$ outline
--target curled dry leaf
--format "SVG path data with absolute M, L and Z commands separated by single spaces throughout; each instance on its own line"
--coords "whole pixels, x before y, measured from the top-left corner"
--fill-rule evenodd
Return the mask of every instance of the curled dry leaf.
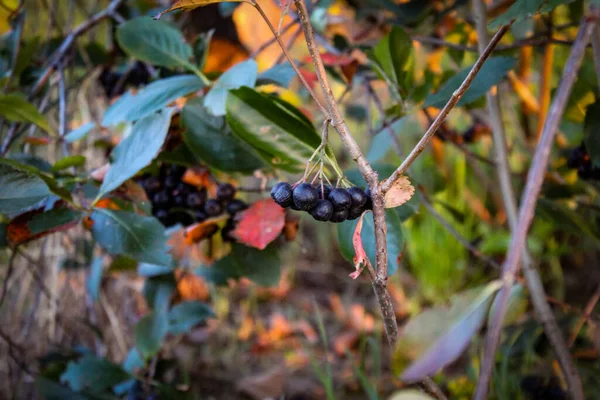
M 214 219 L 209 219 L 200 223 L 192 225 L 185 229 L 184 234 L 186 244 L 191 245 L 197 243 L 202 240 L 211 236 L 218 231 L 219 227 L 218 226 L 219 218 Z
M 354 232 L 352 241 L 355 254 L 353 261 L 356 271 L 350 274 L 351 279 L 357 279 L 360 274 L 366 265 L 369 261 L 366 254 L 362 241 L 361 234 L 363 223 L 363 216 L 369 211 L 365 211 L 359 219 Z
M 245 211 L 241 213 L 235 230 L 232 232 L 232 236 L 239 242 L 251 247 L 264 250 L 268 244 L 275 240 L 283 230 L 285 223 L 285 211 L 271 199 L 264 199 L 253 204 Z
M 174 3 L 171 7 L 161 12 L 157 15 L 155 17 L 156 20 L 160 19 L 163 15 L 167 13 L 172 11 L 179 10 L 189 11 L 194 9 L 200 7 L 212 4 L 221 3 L 226 1 L 224 0 L 179 0 Z M 229 1 L 234 1 L 240 2 L 244 0 L 226 0 Z
M 405 203 L 411 199 L 414 195 L 415 189 L 411 184 L 407 176 L 400 176 L 392 185 L 391 187 L 385 195 L 385 208 L 394 208 L 399 206 Z

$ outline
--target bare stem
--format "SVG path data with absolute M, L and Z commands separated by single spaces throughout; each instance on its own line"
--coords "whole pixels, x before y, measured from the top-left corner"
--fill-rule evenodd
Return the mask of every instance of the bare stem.
M 453 94 L 447 103 L 443 108 L 415 147 L 402 163 L 388 179 L 382 182 L 381 187 L 383 193 L 387 192 L 395 181 L 406 171 L 423 151 L 443 123 L 450 112 L 462 97 L 479 72 L 485 62 L 501 39 L 508 30 L 512 24 L 512 21 L 505 25 L 501 26 L 485 49 L 481 54 L 469 73 L 461 85 Z
M 594 12 L 594 18 L 584 20 L 579 31 L 566 64 L 564 72 L 551 107 L 529 171 L 526 185 L 519 212 L 517 225 L 513 233 L 507 255 L 503 267 L 503 286 L 499 294 L 498 308 L 491 323 L 488 331 L 480 376 L 475 395 L 475 400 L 485 400 L 487 396 L 495 359 L 496 350 L 500 340 L 502 325 L 507 309 L 510 290 L 514 283 L 519 269 L 519 262 L 523 253 L 528 231 L 534 216 L 535 208 L 545 175 L 552 145 L 566 106 L 571 91 L 584 56 L 587 44 L 595 27 L 595 19 L 599 16 Z M 575 397 L 578 393 L 572 393 Z
M 574 399 L 583 400 L 581 381 L 553 313 L 545 299 L 546 295 L 539 275 L 534 266 L 533 260 L 526 247 L 523 251 L 523 266 L 526 281 L 537 314 L 544 327 L 544 331 L 552 344 Z M 487 108 L 490 118 L 495 148 L 498 179 L 510 229 L 514 232 L 517 228 L 518 222 L 518 211 L 512 184 L 505 131 L 501 112 L 499 92 L 495 93 L 489 92 L 486 94 Z M 477 42 L 482 53 L 488 41 L 486 8 L 481 0 L 473 0 L 473 5 L 479 42 Z M 550 70 L 551 66 L 543 69 Z

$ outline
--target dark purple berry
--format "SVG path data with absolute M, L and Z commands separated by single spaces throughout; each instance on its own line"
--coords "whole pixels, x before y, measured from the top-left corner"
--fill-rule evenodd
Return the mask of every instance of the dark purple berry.
M 346 209 L 344 210 L 340 210 L 334 211 L 330 219 L 330 222 L 337 223 L 338 223 L 342 222 L 346 220 L 348 216 L 348 210 Z
M 318 200 L 318 192 L 316 188 L 311 185 L 307 183 L 302 183 L 294 188 L 292 196 L 294 205 L 300 210 L 306 211 L 312 209 L 316 204 Z
M 230 215 L 234 215 L 248 208 L 248 204 L 240 200 L 236 199 L 234 199 L 226 206 L 226 210 Z
M 161 223 L 166 224 L 168 215 L 168 213 L 166 210 L 162 209 L 159 209 L 154 212 L 154 215 Z
M 235 239 L 231 234 L 235 229 L 235 224 L 233 220 L 232 219 L 228 219 L 226 224 L 221 231 L 221 235 L 224 241 L 227 242 L 231 242 L 235 240 Z
M 318 191 L 319 195 L 319 199 L 328 199 L 328 197 L 332 189 L 333 188 L 329 185 L 324 185 L 318 184 L 316 187 Z
M 235 197 L 236 191 L 235 187 L 232 185 L 228 183 L 224 183 L 217 186 L 217 200 L 218 200 L 225 203 L 231 201 Z
M 347 219 L 350 220 L 354 220 L 360 217 L 364 211 L 365 209 L 362 207 L 355 207 L 353 206 L 348 210 L 348 214 Z
M 367 197 L 367 201 L 364 206 L 364 209 L 367 210 L 372 210 L 373 208 L 372 198 L 371 191 L 369 187 L 368 186 L 365 190 L 365 194 Z
M 196 189 L 195 187 L 186 183 L 182 182 L 181 182 L 174 188 L 173 193 L 176 195 L 181 195 L 186 196 L 195 191 Z
M 162 191 L 157 193 L 153 196 L 152 201 L 153 205 L 158 208 L 164 208 L 168 206 L 170 202 L 170 198 L 169 194 L 165 191 Z
M 196 222 L 202 222 L 209 218 L 208 217 L 205 212 L 198 210 L 196 210 L 193 212 Z
M 172 190 L 176 188 L 180 182 L 180 178 L 178 177 L 170 176 L 170 175 L 164 178 L 164 185 L 167 189 L 171 189 Z
M 156 193 L 157 192 L 161 189 L 162 185 L 160 181 L 157 177 L 151 176 L 143 181 L 143 187 L 148 194 Z
M 185 227 L 186 227 L 194 223 L 194 219 L 191 215 L 184 211 L 179 211 L 175 212 L 172 212 L 170 216 L 174 222 L 174 223 L 178 223 Z
M 271 198 L 279 205 L 284 208 L 290 207 L 293 203 L 292 198 L 292 188 L 290 184 L 286 182 L 279 182 L 272 188 L 271 193 Z
M 182 208 L 186 207 L 186 197 L 179 195 L 173 197 L 173 205 L 176 207 Z
M 184 174 L 186 170 L 186 168 L 187 167 L 174 164 L 170 165 L 167 169 L 167 175 L 178 179 L 181 179 Z
M 578 168 L 578 175 L 581 179 L 586 180 L 591 179 L 593 174 L 593 170 L 591 164 L 592 163 L 584 163 L 586 164 L 581 164 Z
M 356 186 L 355 186 L 348 189 L 347 190 L 351 197 L 352 203 L 352 207 L 355 208 L 362 208 L 367 203 L 368 199 L 368 198 L 364 190 Z
M 221 205 L 218 200 L 213 199 L 209 199 L 206 203 L 204 207 L 204 210 L 206 214 L 210 217 L 215 217 L 221 214 L 223 210 Z
M 314 219 L 318 221 L 329 221 L 334 211 L 332 203 L 328 200 L 319 200 L 314 208 L 310 210 L 310 212 Z
M 332 190 L 328 197 L 336 211 L 341 210 L 348 210 L 352 205 L 352 199 L 350 195 L 346 189 L 341 188 L 337 188 Z
M 205 192 L 203 197 L 200 192 L 195 192 L 187 195 L 186 200 L 186 204 L 188 208 L 195 208 L 193 209 L 201 208 L 204 204 L 206 200 L 206 194 Z

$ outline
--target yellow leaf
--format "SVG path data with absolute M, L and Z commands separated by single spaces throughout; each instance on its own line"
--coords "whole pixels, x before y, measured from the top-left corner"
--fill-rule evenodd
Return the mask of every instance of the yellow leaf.
M 413 197 L 415 190 L 406 176 L 400 176 L 392 185 L 385 195 L 385 208 L 394 208 L 399 206 L 407 202 Z
M 224 1 L 240 2 L 247 1 L 245 0 L 180 0 L 175 2 L 171 7 L 159 13 L 154 19 L 159 19 L 162 15 L 172 11 L 179 10 L 189 11 L 194 9 L 200 7 L 212 4 L 226 2 Z

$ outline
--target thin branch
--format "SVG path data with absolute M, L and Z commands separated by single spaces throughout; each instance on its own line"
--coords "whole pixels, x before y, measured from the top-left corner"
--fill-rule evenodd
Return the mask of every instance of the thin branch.
M 512 24 L 512 20 L 511 22 L 500 27 L 482 54 L 481 54 L 462 84 L 453 94 L 416 146 L 402 163 L 390 177 L 381 184 L 383 193 L 387 192 L 395 181 L 404 173 L 422 152 L 433 137 L 450 112 L 462 97 L 469 87 L 475 78 L 485 62 L 501 39 L 508 30 Z
M 493 369 L 495 362 L 495 355 L 500 339 L 500 335 L 508 304 L 510 290 L 514 283 L 519 269 L 519 264 L 526 240 L 528 231 L 534 216 L 536 203 L 541 190 L 552 146 L 570 94 L 585 53 L 587 44 L 595 27 L 595 20 L 599 15 L 595 11 L 593 18 L 585 19 L 582 24 L 566 64 L 561 81 L 555 96 L 530 168 L 520 208 L 517 226 L 512 236 L 508 252 L 503 267 L 503 286 L 498 295 L 498 308 L 490 325 L 487 336 L 483 360 L 478 384 L 475 395 L 475 400 L 486 400 Z M 578 392 L 571 395 L 577 396 Z
M 523 266 L 526 281 L 536 313 L 542 324 L 563 371 L 574 400 L 583 400 L 583 392 L 580 378 L 563 337 L 550 307 L 545 300 L 546 296 L 540 276 L 535 268 L 533 260 L 527 248 L 523 248 Z M 511 171 L 509 163 L 505 130 L 502 117 L 499 92 L 493 94 L 490 90 L 486 95 L 487 108 L 490 119 L 496 155 L 497 173 L 510 230 L 514 233 L 518 225 L 518 211 L 511 179 Z M 481 0 L 473 0 L 473 6 L 476 22 L 477 33 L 479 40 L 478 45 L 482 53 L 488 40 L 487 25 L 487 18 L 484 5 Z M 547 47 L 553 47 L 550 43 Z
M 600 299 L 600 285 L 599 285 L 587 304 L 580 319 L 573 330 L 573 331 L 568 343 L 569 348 L 573 346 L 577 338 L 580 331 L 585 323 L 589 320 L 592 313 L 596 305 Z
M 250 58 L 254 58 L 268 47 L 277 42 L 277 37 L 281 37 L 280 36 L 285 34 L 290 29 L 298 22 L 297 19 L 293 19 L 292 21 L 283 27 L 278 35 L 274 36 L 265 42 L 257 48 L 250 54 Z

